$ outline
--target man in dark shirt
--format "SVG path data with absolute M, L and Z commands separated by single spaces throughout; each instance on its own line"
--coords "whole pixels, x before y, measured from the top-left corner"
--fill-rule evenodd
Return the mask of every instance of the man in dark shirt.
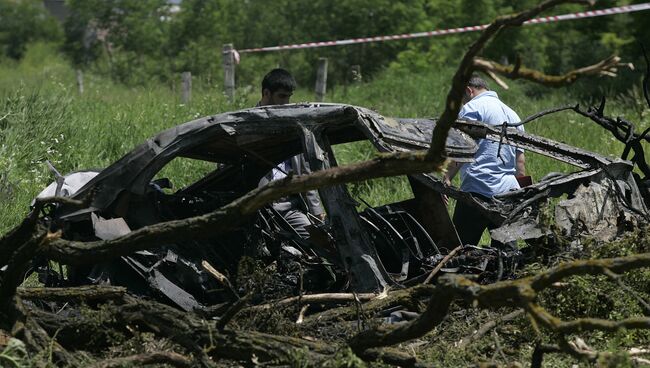
M 273 208 L 280 213 L 285 220 L 292 226 L 301 237 L 308 238 L 309 234 L 306 228 L 312 223 L 306 213 L 310 213 L 321 220 L 325 219 L 325 213 L 321 205 L 317 191 L 313 190 L 302 194 L 285 197 L 273 203 Z M 281 105 L 290 103 L 290 99 L 296 87 L 296 83 L 292 75 L 285 69 L 278 68 L 270 71 L 264 78 L 262 82 L 262 96 L 257 106 Z M 298 175 L 310 173 L 309 167 L 303 155 L 300 154 L 287 159 L 279 164 L 260 180 L 260 186 L 272 181 L 284 178 L 288 173 L 292 172 Z

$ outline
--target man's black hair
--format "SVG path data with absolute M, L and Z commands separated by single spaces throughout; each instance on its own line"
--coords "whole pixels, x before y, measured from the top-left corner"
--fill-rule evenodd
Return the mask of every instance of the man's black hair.
M 296 89 L 296 82 L 291 73 L 284 69 L 280 68 L 277 68 L 272 70 L 266 74 L 262 81 L 262 92 L 266 89 L 273 93 L 281 89 L 292 92 Z
M 475 88 L 486 89 L 484 90 L 489 90 L 489 86 L 487 82 L 483 79 L 477 75 L 473 75 L 470 79 L 467 84 L 467 86 Z

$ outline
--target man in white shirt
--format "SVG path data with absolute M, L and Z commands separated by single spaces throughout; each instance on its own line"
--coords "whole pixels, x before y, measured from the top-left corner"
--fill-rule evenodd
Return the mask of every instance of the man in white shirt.
M 507 145 L 502 145 L 499 153 L 499 143 L 480 138 L 474 162 L 461 164 L 452 161 L 443 179 L 448 186 L 456 173 L 460 170 L 461 180 L 460 190 L 485 198 L 489 198 L 501 193 L 520 188 L 516 177 L 525 175 L 525 158 L 523 150 Z M 465 93 L 464 105 L 459 114 L 460 119 L 479 121 L 491 125 L 514 124 L 520 121 L 519 116 L 510 108 L 498 99 L 496 92 L 490 91 L 486 81 L 478 77 L 472 77 L 468 83 Z M 476 245 L 479 241 L 485 228 L 492 229 L 498 226 L 471 206 L 457 201 L 453 219 L 462 243 Z M 516 129 L 524 130 L 522 125 Z

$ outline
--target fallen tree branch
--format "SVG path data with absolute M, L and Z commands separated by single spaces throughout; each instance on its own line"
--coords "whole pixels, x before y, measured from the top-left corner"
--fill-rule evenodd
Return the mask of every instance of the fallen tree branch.
M 101 361 L 93 364 L 88 367 L 93 368 L 108 368 L 128 366 L 141 366 L 153 364 L 167 364 L 175 367 L 188 368 L 193 367 L 191 360 L 180 354 L 172 352 L 155 352 L 151 353 L 147 353 L 134 355 L 126 357 L 114 358 Z
M 46 331 L 31 315 L 31 311 L 23 303 L 19 297 L 12 298 L 13 314 L 10 320 L 14 322 L 10 330 L 12 336 L 22 341 L 26 346 L 30 354 L 36 354 L 48 351 L 50 352 L 52 362 L 60 366 L 68 366 L 75 367 L 79 365 L 79 359 L 69 352 L 52 336 L 56 336 L 56 331 Z
M 542 366 L 543 358 L 544 354 L 551 353 L 559 353 L 564 351 L 557 345 L 543 344 L 538 343 L 535 347 L 531 359 L 531 368 L 541 368 Z
M 44 325 L 50 333 L 59 332 L 61 343 L 73 350 L 78 344 L 78 331 L 82 328 L 89 337 L 97 333 L 101 334 L 103 330 L 127 326 L 136 326 L 140 330 L 153 332 L 157 336 L 167 338 L 193 353 L 199 360 L 192 365 L 213 366 L 211 359 L 228 359 L 251 362 L 252 357 L 256 357 L 260 363 L 272 361 L 287 364 L 294 359 L 296 350 L 305 351 L 306 357 L 315 365 L 323 362 L 335 353 L 336 346 L 292 337 L 274 335 L 251 331 L 218 330 L 216 322 L 203 320 L 191 313 L 187 313 L 157 302 L 136 299 L 127 295 L 121 304 L 97 311 L 88 310 L 73 321 L 41 310 L 32 310 L 33 318 L 38 321 L 44 321 Z M 104 322 L 98 325 L 98 319 Z
M 45 301 L 66 302 L 75 301 L 79 302 L 98 301 L 104 301 L 122 298 L 126 293 L 126 288 L 117 286 L 102 286 L 91 285 L 87 286 L 62 288 L 26 288 L 22 287 L 17 289 L 17 295 L 26 300 L 38 300 Z
M 520 123 L 513 124 L 509 124 L 506 126 L 510 127 L 514 127 L 526 124 L 541 117 L 554 113 L 567 110 L 573 110 L 577 107 L 574 105 L 566 105 L 568 106 L 564 106 L 556 108 L 545 110 L 527 117 L 519 122 Z
M 438 279 L 438 284 L 431 297 L 427 309 L 415 320 L 399 327 L 388 327 L 382 326 L 359 333 L 349 341 L 354 352 L 362 352 L 369 348 L 392 345 L 422 336 L 441 323 L 454 299 L 459 298 L 478 307 L 488 309 L 510 306 L 523 307 L 535 322 L 559 334 L 565 334 L 581 331 L 615 331 L 622 328 L 635 329 L 650 329 L 650 318 L 646 317 L 629 318 L 619 321 L 613 321 L 591 318 L 584 318 L 571 321 L 563 321 L 552 315 L 535 303 L 537 293 L 570 276 L 583 275 L 598 275 L 605 274 L 607 270 L 619 273 L 639 268 L 650 267 L 650 252 L 631 256 L 618 258 L 574 261 L 556 267 L 533 276 L 517 280 L 499 282 L 483 286 L 458 275 L 448 274 Z
M 39 212 L 32 210 L 25 219 L 22 220 L 20 224 L 4 235 L 0 239 L 0 260 L 2 260 L 4 266 L 11 258 L 13 254 L 20 246 L 29 241 L 29 239 L 33 237 L 34 230 L 36 226 Z
M 380 299 L 375 298 L 362 305 L 367 315 L 373 315 L 383 310 L 400 305 L 411 310 L 416 311 L 420 311 L 420 299 L 431 296 L 435 289 L 434 285 L 419 285 L 408 289 L 391 291 L 386 298 Z M 316 324 L 344 320 L 351 321 L 357 319 L 357 310 L 356 305 L 345 307 L 341 307 L 324 311 L 310 316 L 307 316 L 303 324 L 309 326 Z
M 21 284 L 30 264 L 31 260 L 34 259 L 39 252 L 41 245 L 45 242 L 48 237 L 49 232 L 39 225 L 37 229 L 28 240 L 15 250 L 6 264 L 6 268 L 2 274 L 0 286 L 0 314 L 7 313 L 9 309 L 14 308 L 11 304 L 17 288 Z
M 431 368 L 436 366 L 433 364 L 418 361 L 416 357 L 404 353 L 395 349 L 387 348 L 383 349 L 369 349 L 363 352 L 360 356 L 363 360 L 370 362 L 378 361 L 383 363 L 400 367 L 411 368 Z

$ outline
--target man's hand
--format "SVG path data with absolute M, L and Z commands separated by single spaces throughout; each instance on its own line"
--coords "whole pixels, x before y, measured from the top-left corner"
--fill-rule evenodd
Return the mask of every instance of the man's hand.
M 324 212 L 316 216 L 320 221 L 325 222 L 326 218 L 326 213 Z
M 442 180 L 443 184 L 447 186 L 451 186 L 451 181 L 457 173 L 459 170 L 461 166 L 461 164 L 454 161 L 452 161 L 447 165 L 447 170 L 443 176 Z M 442 197 L 443 201 L 446 207 L 448 204 L 449 200 L 447 196 L 443 194 Z
M 524 176 L 526 175 L 525 164 L 525 157 L 524 152 L 521 152 L 517 151 L 516 156 L 516 176 Z

